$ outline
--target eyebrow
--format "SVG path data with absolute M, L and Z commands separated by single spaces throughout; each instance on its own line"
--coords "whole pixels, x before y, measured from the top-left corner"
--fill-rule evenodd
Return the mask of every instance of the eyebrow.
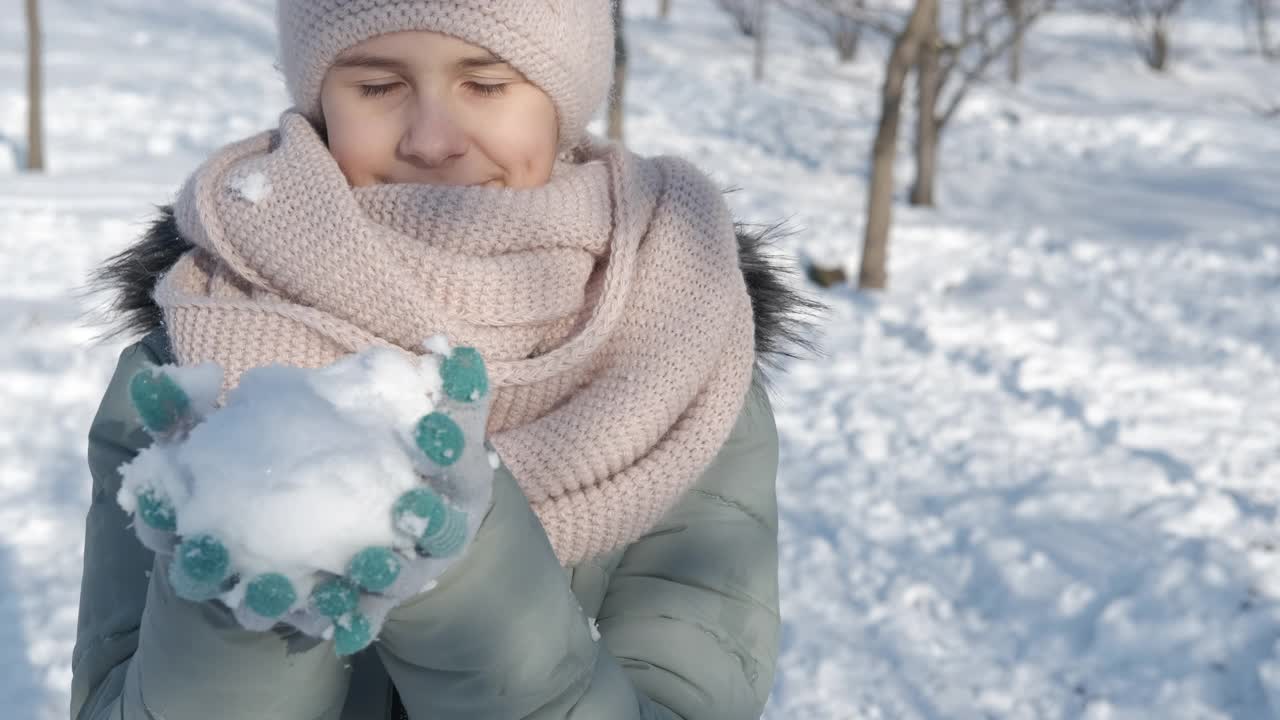
M 496 66 L 508 65 L 507 62 L 489 52 L 486 52 L 482 55 L 471 56 L 459 59 L 454 65 L 455 69 L 461 71 Z
M 400 60 L 363 52 L 354 52 L 340 56 L 334 62 L 334 68 L 356 68 L 386 70 L 402 74 L 410 74 L 408 65 Z M 507 62 L 487 51 L 484 55 L 477 55 L 461 58 L 453 64 L 454 71 L 459 72 L 496 66 L 506 66 Z
M 362 52 L 355 52 L 340 56 L 334 62 L 333 68 L 352 68 L 367 69 L 388 70 L 407 75 L 408 66 L 404 63 L 394 59 Z

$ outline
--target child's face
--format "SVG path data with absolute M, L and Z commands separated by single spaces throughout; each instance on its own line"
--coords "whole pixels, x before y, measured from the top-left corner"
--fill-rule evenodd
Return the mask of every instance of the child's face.
M 321 105 L 331 152 L 352 186 L 403 183 L 528 188 L 545 184 L 550 177 L 558 146 L 558 118 L 551 99 L 514 69 L 491 55 L 487 50 L 440 33 L 417 31 L 387 34 L 372 38 L 343 52 L 328 71 L 321 90 Z

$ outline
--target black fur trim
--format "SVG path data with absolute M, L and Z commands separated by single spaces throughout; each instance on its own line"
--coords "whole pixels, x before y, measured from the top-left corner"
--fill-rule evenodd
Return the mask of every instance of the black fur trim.
M 90 290 L 109 296 L 108 312 L 112 319 L 105 337 L 115 337 L 120 335 L 143 336 L 162 326 L 163 316 L 152 295 L 159 278 L 172 267 L 182 255 L 193 247 L 179 233 L 172 206 L 158 207 L 160 213 L 139 241 L 109 259 L 90 276 Z
M 785 280 L 796 275 L 794 270 L 784 266 L 780 256 L 766 251 L 779 239 L 788 235 L 781 223 L 763 226 L 735 223 L 740 265 L 752 302 L 755 333 L 756 371 L 767 390 L 771 384 L 770 372 L 781 368 L 785 358 L 797 359 L 821 354 L 814 332 L 817 319 L 828 309 L 821 302 L 805 296 Z
M 794 270 L 785 268 L 778 257 L 765 250 L 785 234 L 780 225 L 758 226 L 736 223 L 740 264 L 751 297 L 755 326 L 756 367 L 762 382 L 769 386 L 769 372 L 780 367 L 784 359 L 819 353 L 813 334 L 814 321 L 825 308 L 821 303 L 806 297 L 786 282 L 785 278 L 794 276 Z M 122 335 L 142 336 L 162 327 L 163 317 L 152 297 L 158 279 L 176 263 L 180 256 L 193 247 L 179 233 L 172 206 L 159 207 L 160 214 L 137 243 L 110 258 L 92 276 L 91 287 L 110 296 L 109 313 L 114 319 L 106 337 Z

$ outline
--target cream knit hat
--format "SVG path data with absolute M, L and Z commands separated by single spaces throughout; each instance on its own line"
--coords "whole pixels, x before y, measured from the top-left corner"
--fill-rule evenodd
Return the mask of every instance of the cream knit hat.
M 559 114 L 561 148 L 572 148 L 582 139 L 587 124 L 607 96 L 612 81 L 614 34 L 611 0 L 277 0 L 277 17 L 281 65 L 295 106 L 312 121 L 320 120 L 320 89 L 327 70 L 342 51 L 377 35 L 402 31 L 424 30 L 443 33 L 487 49 L 507 62 L 550 96 Z

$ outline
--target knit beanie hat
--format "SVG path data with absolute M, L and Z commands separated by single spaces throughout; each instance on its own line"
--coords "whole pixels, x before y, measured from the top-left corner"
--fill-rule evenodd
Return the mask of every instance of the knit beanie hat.
M 346 49 L 378 35 L 403 31 L 432 31 L 446 34 L 486 49 L 507 62 L 548 95 L 558 111 L 561 149 L 576 147 L 585 133 L 586 126 L 607 96 L 612 81 L 614 42 L 611 0 L 277 0 L 277 21 L 283 73 L 296 108 L 315 123 L 321 119 L 320 92 L 324 77 L 337 56 Z

